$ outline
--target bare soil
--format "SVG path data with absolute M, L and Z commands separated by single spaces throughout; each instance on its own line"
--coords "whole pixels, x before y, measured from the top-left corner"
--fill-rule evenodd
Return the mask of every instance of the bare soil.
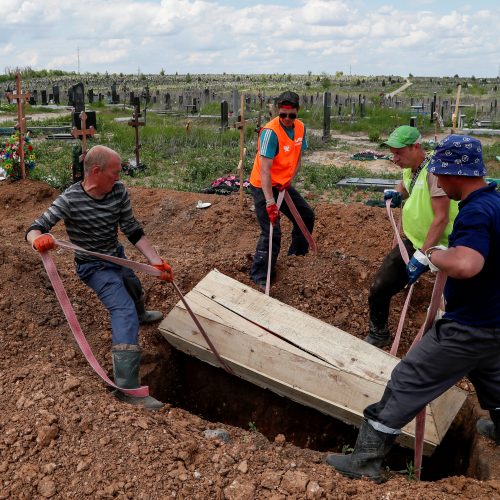
M 118 402 L 93 372 L 74 343 L 38 255 L 24 242 L 25 227 L 55 199 L 57 192 L 43 184 L 28 180 L 21 182 L 0 181 L 0 498 L 121 498 L 154 499 L 172 498 L 223 499 L 373 498 L 388 499 L 419 498 L 500 498 L 500 460 L 498 448 L 475 436 L 468 474 L 479 478 L 456 476 L 433 482 L 416 482 L 395 474 L 384 485 L 346 479 L 324 463 L 324 453 L 293 445 L 287 435 L 265 436 L 259 432 L 209 421 L 171 404 L 154 413 Z M 390 228 L 383 210 L 358 203 L 314 203 L 317 217 L 315 235 L 320 251 L 319 256 L 287 257 L 283 250 L 278 263 L 278 278 L 271 291 L 274 297 L 361 338 L 367 332 L 367 296 L 370 282 L 391 242 Z M 162 256 L 172 265 L 179 286 L 186 294 L 213 268 L 251 286 L 248 274 L 258 232 L 249 197 L 242 212 L 236 196 L 202 196 L 213 205 L 204 211 L 195 208 L 201 194 L 142 188 L 130 188 L 135 213 Z M 72 303 L 95 354 L 111 376 L 110 326 L 107 314 L 93 293 L 77 279 L 70 252 L 57 251 L 54 257 Z M 142 327 L 143 373 L 147 379 L 174 354 L 155 326 Z M 427 275 L 416 291 L 400 351 L 404 354 L 423 320 L 433 280 Z M 178 300 L 171 287 L 146 275 L 142 278 L 149 307 L 168 312 Z M 205 438 L 204 429 L 225 428 L 231 436 L 229 442 Z M 395 330 L 404 299 L 402 294 L 394 300 L 390 326 Z M 472 407 L 476 403 L 472 388 L 465 380 L 460 385 L 469 392 Z M 142 260 L 137 251 L 125 242 L 129 258 Z M 284 224 L 283 249 L 287 249 L 289 225 Z M 58 238 L 67 239 L 62 225 L 53 230 Z

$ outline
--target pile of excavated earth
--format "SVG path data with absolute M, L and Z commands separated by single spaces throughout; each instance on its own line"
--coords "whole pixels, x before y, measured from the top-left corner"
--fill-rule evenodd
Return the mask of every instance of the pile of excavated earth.
M 366 480 L 348 480 L 324 463 L 326 449 L 311 446 L 315 439 L 295 439 L 285 422 L 271 425 L 272 415 L 263 408 L 242 416 L 243 426 L 232 426 L 225 417 L 232 413 L 230 395 L 221 382 L 220 393 L 210 393 L 210 402 L 219 420 L 210 419 L 180 406 L 172 383 L 167 391 L 160 377 L 173 379 L 181 363 L 190 363 L 191 384 L 183 384 L 184 401 L 199 391 L 205 364 L 180 359 L 153 324 L 141 329 L 141 342 L 144 348 L 142 375 L 155 394 L 168 403 L 155 413 L 119 402 L 89 366 L 76 345 L 38 255 L 24 240 L 25 229 L 59 193 L 44 184 L 28 180 L 0 184 L 0 498 L 116 498 L 151 499 L 180 498 L 192 499 L 317 498 L 500 498 L 500 453 L 493 445 L 471 432 L 468 447 L 455 452 L 464 464 L 458 475 L 417 483 L 410 474 L 390 473 L 388 482 L 378 486 Z M 367 331 L 367 297 L 371 279 L 391 244 L 391 231 L 384 210 L 359 203 L 326 203 L 311 197 L 318 221 L 314 232 L 320 254 L 297 257 L 280 256 L 276 283 L 272 286 L 273 297 L 362 339 Z M 242 212 L 236 195 L 203 197 L 213 205 L 203 210 L 195 208 L 200 194 L 131 187 L 130 192 L 135 213 L 161 255 L 172 265 L 179 288 L 186 294 L 213 268 L 252 287 L 248 274 L 259 229 L 248 197 Z M 77 279 L 71 252 L 58 250 L 52 254 L 82 327 L 97 359 L 111 377 L 111 335 L 108 315 L 91 290 Z M 399 355 L 404 355 L 423 320 L 432 286 L 432 276 L 427 276 L 420 282 L 411 305 Z M 168 313 L 179 300 L 171 286 L 149 276 L 142 276 L 148 307 Z M 459 385 L 468 392 L 466 424 L 472 429 L 479 412 L 473 388 L 464 380 Z M 405 297 L 402 293 L 393 302 L 391 327 L 394 332 Z M 128 257 L 137 260 L 144 259 L 125 241 Z M 67 239 L 62 224 L 53 230 L 57 238 Z M 289 242 L 289 223 L 284 223 L 284 250 Z M 328 439 L 329 425 L 314 430 Z M 308 429 L 305 419 L 295 422 L 298 428 Z M 354 445 L 354 428 L 345 444 Z M 442 456 L 443 463 L 458 458 Z M 222 371 L 211 367 L 210 375 Z

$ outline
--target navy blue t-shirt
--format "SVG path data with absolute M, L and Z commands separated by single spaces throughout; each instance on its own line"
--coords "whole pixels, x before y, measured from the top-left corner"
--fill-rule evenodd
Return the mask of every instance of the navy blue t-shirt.
M 465 246 L 477 251 L 485 258 L 484 268 L 475 276 L 469 279 L 457 279 L 449 277 L 445 286 L 446 312 L 444 317 L 465 325 L 480 327 L 500 327 L 500 194 L 496 190 L 496 183 L 492 182 L 487 186 L 473 192 L 466 198 L 459 203 L 459 212 L 454 222 L 453 229 L 449 237 L 449 247 Z

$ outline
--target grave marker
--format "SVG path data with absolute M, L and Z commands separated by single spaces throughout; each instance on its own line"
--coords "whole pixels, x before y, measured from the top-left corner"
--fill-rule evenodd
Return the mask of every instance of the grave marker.
M 42 90 L 41 93 L 41 97 L 42 105 L 46 105 L 48 104 L 47 99 L 47 92 L 46 90 Z
M 228 125 L 228 120 L 229 122 L 228 115 L 228 105 L 227 101 L 223 100 L 221 103 L 221 125 L 220 130 L 223 132 L 229 128 Z
M 21 179 L 25 179 L 26 177 L 24 157 L 24 138 L 26 122 L 26 118 L 24 116 L 24 105 L 30 96 L 30 92 L 22 93 L 21 82 L 21 77 L 19 71 L 16 74 L 16 93 L 8 92 L 5 94 L 9 101 L 10 102 L 15 100 L 17 106 L 18 122 L 16 126 L 19 131 L 19 138 L 18 153 L 20 164 L 20 169 Z
M 73 103 L 75 109 L 73 110 L 77 113 L 81 113 L 85 110 L 84 97 L 84 87 L 82 82 L 75 84 L 73 87 Z
M 53 86 L 53 90 L 54 102 L 57 106 L 58 105 L 60 104 L 60 95 L 59 86 L 55 85 L 57 86 Z
M 140 100 L 137 96 L 134 100 L 134 113 L 132 119 L 128 123 L 128 125 L 134 128 L 135 132 L 135 148 L 134 150 L 135 154 L 136 168 L 140 168 L 140 157 L 139 152 L 141 147 L 139 135 L 139 127 L 145 126 L 145 122 L 139 119 L 142 115 L 140 111 Z
M 330 138 L 330 132 L 331 110 L 331 93 L 326 91 L 323 95 L 323 109 L 324 113 L 323 122 L 323 131 L 322 140 L 325 141 Z
M 93 136 L 96 130 L 92 125 L 88 129 L 86 128 L 87 122 L 87 115 L 84 110 L 79 113 L 79 117 L 81 125 L 80 129 L 74 126 L 71 131 L 71 135 L 76 138 L 80 138 L 82 142 L 82 152 L 78 158 L 79 162 L 79 168 L 77 168 L 74 161 L 72 170 L 73 182 L 76 182 L 83 179 L 84 175 L 83 166 L 83 162 L 85 158 L 87 151 L 87 141 L 86 143 L 87 136 Z M 83 83 L 82 86 L 83 89 Z

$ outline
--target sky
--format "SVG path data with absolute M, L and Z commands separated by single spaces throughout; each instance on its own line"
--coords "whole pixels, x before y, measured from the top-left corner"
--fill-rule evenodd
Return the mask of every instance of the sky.
M 340 72 L 349 75 L 452 76 L 500 77 L 500 2 L 496 0 L 419 0 L 407 1 L 356 0 L 115 0 L 0 0 L 3 27 L 0 33 L 0 73 L 7 68 L 60 69 L 65 71 L 157 74 L 163 69 L 167 74 L 226 73 L 334 74 Z

